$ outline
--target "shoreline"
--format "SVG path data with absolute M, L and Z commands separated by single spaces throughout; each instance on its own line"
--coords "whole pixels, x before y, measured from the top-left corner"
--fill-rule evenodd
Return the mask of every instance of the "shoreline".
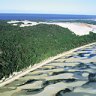
M 50 57 L 47 59 L 43 60 L 39 63 L 35 64 L 30 68 L 28 68 L 21 72 L 11 78 L 8 79 L 7 77 L 8 80 L 4 79 L 6 80 L 0 83 L 0 87 L 2 87 L 16 80 L 17 79 L 18 79 L 23 76 L 29 73 L 30 72 L 35 70 L 47 64 L 48 63 L 52 62 L 54 60 L 66 55 L 71 53 L 77 50 L 91 45 L 96 44 L 96 42 L 92 42 L 94 43 L 91 43 L 84 45 L 80 47 L 75 48 L 70 50 L 56 55 L 57 56 Z

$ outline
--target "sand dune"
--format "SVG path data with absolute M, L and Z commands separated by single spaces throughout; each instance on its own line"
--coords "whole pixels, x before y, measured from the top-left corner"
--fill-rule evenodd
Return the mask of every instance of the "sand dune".
M 22 21 L 10 21 L 6 23 L 13 24 L 13 26 L 17 26 L 15 25 L 21 22 L 20 27 L 32 26 L 40 24 L 48 24 L 57 25 L 62 27 L 67 28 L 71 31 L 75 33 L 75 34 L 80 36 L 84 35 L 88 35 L 91 31 L 92 32 L 96 33 L 96 25 L 89 24 L 83 23 L 75 23 L 77 22 L 73 23 L 68 22 L 64 23 L 66 22 L 54 22 L 56 23 L 52 22 L 54 23 L 43 22 L 39 22 L 39 23 L 31 21 L 26 20 Z

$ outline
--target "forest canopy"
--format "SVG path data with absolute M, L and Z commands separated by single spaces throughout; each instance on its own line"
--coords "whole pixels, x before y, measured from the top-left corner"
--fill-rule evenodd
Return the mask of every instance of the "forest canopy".
M 76 35 L 72 32 L 69 29 L 60 27 L 61 26 L 53 25 L 41 24 L 34 26 L 27 27 L 21 28 L 18 26 L 13 26 L 9 24 L 5 23 L 8 21 L 0 21 L 0 79 L 4 77 L 4 76 L 7 77 L 14 72 L 16 72 L 28 67 L 28 66 L 33 65 L 51 56 L 53 56 L 57 54 L 71 49 L 76 47 L 96 41 L 96 34 L 91 32 L 90 33 L 89 35 L 79 36 Z

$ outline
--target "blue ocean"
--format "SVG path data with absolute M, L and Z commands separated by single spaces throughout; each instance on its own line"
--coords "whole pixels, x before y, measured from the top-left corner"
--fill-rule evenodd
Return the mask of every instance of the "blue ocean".
M 60 14 L 11 14 L 7 13 L 9 14 L 5 13 L 1 14 L 0 12 L 0 20 L 61 20 L 74 19 L 96 19 L 96 15 L 74 15 Z

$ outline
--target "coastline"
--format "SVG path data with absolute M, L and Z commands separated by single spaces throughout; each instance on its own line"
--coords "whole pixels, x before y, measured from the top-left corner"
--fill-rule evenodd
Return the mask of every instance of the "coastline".
M 27 69 L 21 72 L 14 76 L 11 76 L 13 77 L 8 79 L 7 77 L 8 80 L 6 80 L 0 83 L 0 87 L 4 86 L 16 80 L 17 79 L 18 79 L 23 76 L 29 73 L 30 72 L 35 70 L 43 66 L 43 65 L 47 65 L 46 64 L 53 61 L 54 60 L 66 55 L 71 53 L 77 50 L 91 45 L 96 44 L 96 42 L 92 43 L 90 43 L 86 45 L 84 45 L 80 47 L 75 48 L 70 50 L 56 55 L 57 56 L 49 57 L 49 58 L 44 60 L 39 63 L 35 64 L 31 67 L 30 67 Z

